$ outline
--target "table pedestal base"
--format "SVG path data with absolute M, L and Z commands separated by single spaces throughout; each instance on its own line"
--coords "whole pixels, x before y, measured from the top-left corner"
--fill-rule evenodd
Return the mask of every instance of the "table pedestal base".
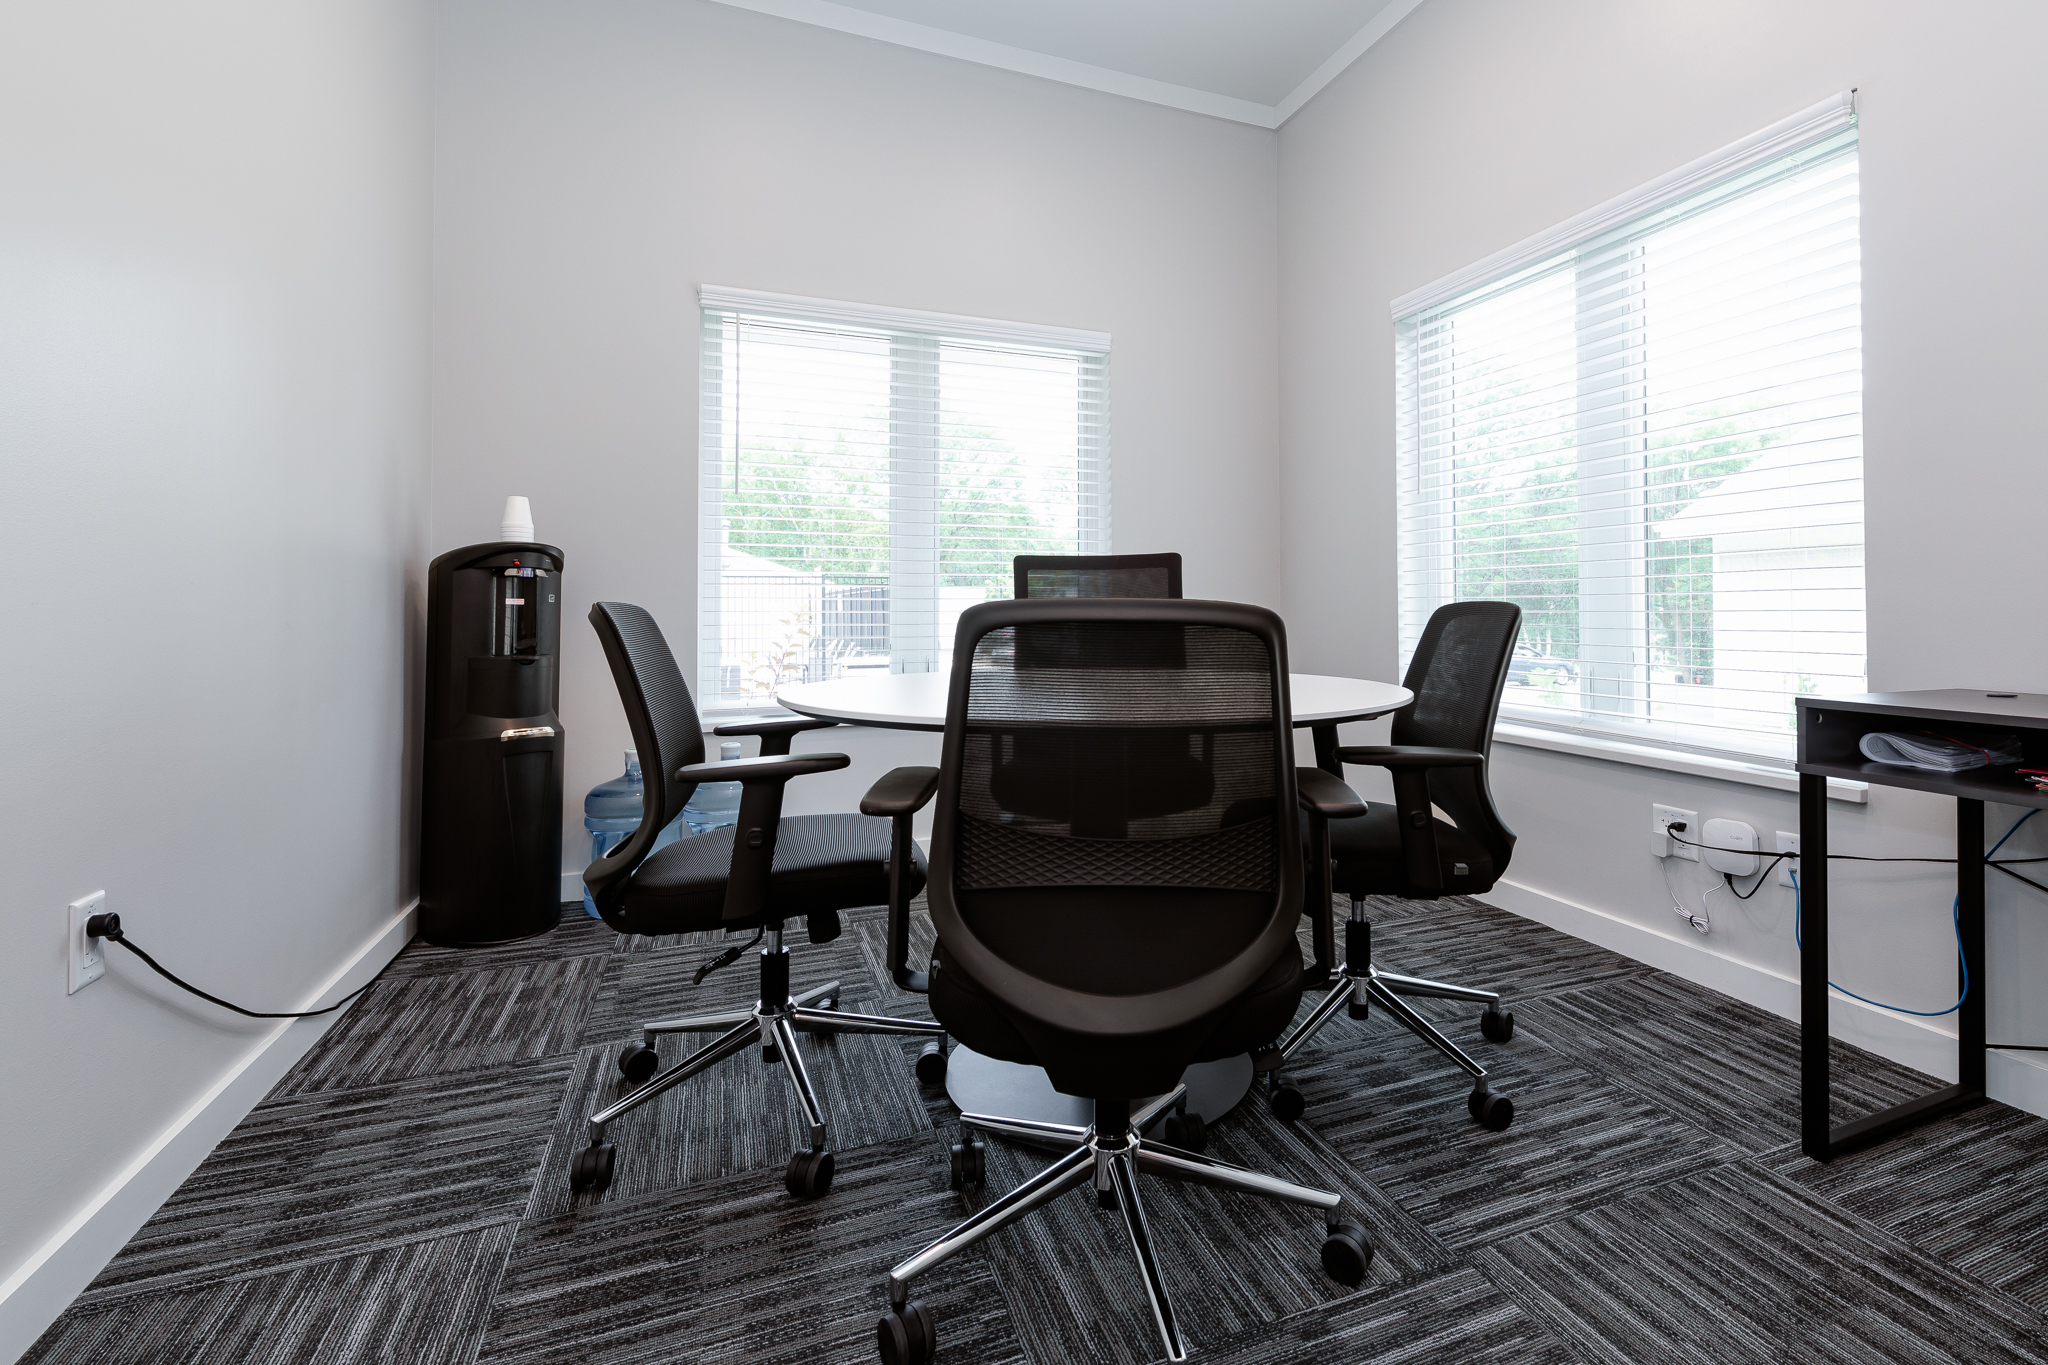
M 1092 1101 L 1054 1091 L 1044 1069 L 993 1059 L 956 1044 L 949 1052 L 945 1084 L 950 1099 L 964 1112 L 1085 1126 L 1093 1121 Z M 1183 1077 L 1188 1089 L 1187 1107 L 1211 1124 L 1235 1107 L 1251 1089 L 1254 1073 L 1249 1055 L 1240 1056 L 1190 1066 Z

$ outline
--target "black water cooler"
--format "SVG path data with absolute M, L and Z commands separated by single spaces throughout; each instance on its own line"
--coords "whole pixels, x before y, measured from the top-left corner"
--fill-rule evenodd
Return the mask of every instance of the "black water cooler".
M 564 737 L 558 716 L 561 550 L 545 544 L 496 542 L 451 550 L 430 565 L 419 930 L 437 945 L 474 946 L 525 938 L 551 930 L 559 921 Z

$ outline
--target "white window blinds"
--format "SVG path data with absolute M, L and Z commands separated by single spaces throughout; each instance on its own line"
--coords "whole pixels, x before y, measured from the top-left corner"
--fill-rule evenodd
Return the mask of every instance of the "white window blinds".
M 767 295 L 708 287 L 702 292 L 700 698 L 707 709 L 769 705 L 778 686 L 873 670 L 921 672 L 947 668 L 956 619 L 968 604 L 1011 596 L 1011 557 L 1021 553 L 1106 553 L 1109 545 L 1107 335 Z
M 1864 690 L 1857 140 L 1852 107 L 1835 100 L 1583 218 L 1561 230 L 1396 304 L 1401 632 L 1405 659 L 1434 608 L 1457 599 L 1513 600 L 1526 614 L 1502 712 L 1516 721 L 1746 755 L 1789 756 L 1795 695 Z

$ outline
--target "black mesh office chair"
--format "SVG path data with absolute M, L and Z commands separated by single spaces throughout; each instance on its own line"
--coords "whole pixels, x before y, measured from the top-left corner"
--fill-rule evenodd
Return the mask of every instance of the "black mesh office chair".
M 1119 1211 L 1170 1360 L 1186 1358 L 1138 1193 L 1139 1172 L 1196 1181 L 1316 1208 L 1326 1216 L 1323 1266 L 1342 1282 L 1359 1283 L 1371 1256 L 1362 1227 L 1339 1219 L 1339 1198 L 1156 1142 L 1142 1131 L 1182 1099 L 1181 1074 L 1193 1063 L 1240 1054 L 1279 1037 L 1302 997 L 1298 925 L 1302 871 L 1283 626 L 1271 611 L 1238 603 L 1119 600 L 992 602 L 964 612 L 956 639 L 927 895 L 937 938 L 929 999 L 935 1016 L 961 1044 L 998 1059 L 1044 1067 L 1057 1091 L 1094 1100 L 1093 1124 L 1085 1127 L 963 1113 L 963 1128 L 1069 1149 L 1058 1161 L 892 1270 L 877 1342 L 887 1365 L 913 1365 L 933 1359 L 932 1315 L 908 1294 L 912 1279 L 1065 1191 L 1092 1181 L 1100 1202 Z M 955 1147 L 955 1183 L 979 1182 L 979 1138 Z M 1186 761 L 1205 754 L 1200 781 L 1189 780 Z M 1342 790 L 1317 772 L 1311 786 Z
M 837 981 L 791 997 L 789 953 L 781 940 L 786 919 L 805 918 L 814 944 L 840 935 L 839 910 L 887 903 L 892 944 L 907 943 L 908 905 L 924 884 L 925 866 L 911 837 L 911 815 L 928 800 L 938 778 L 935 768 L 899 768 L 869 790 L 860 814 L 780 817 L 784 785 L 794 777 L 847 767 L 845 754 L 789 754 L 791 736 L 832 722 L 785 719 L 720 726 L 718 735 L 760 735 L 761 757 L 706 764 L 700 719 L 676 662 L 652 616 L 633 604 L 599 601 L 589 613 L 615 677 L 647 779 L 642 819 L 634 834 L 584 871 L 584 880 L 604 921 L 621 932 L 652 935 L 711 930 L 757 930 L 768 942 L 759 955 L 760 995 L 753 1009 L 647 1022 L 619 1058 L 620 1070 L 639 1087 L 589 1118 L 590 1144 L 571 1163 L 571 1189 L 602 1191 L 612 1180 L 616 1149 L 604 1140 L 608 1124 L 672 1087 L 758 1044 L 766 1062 L 784 1065 L 810 1132 L 810 1146 L 793 1154 L 785 1179 L 792 1195 L 824 1194 L 834 1173 L 822 1112 L 795 1042 L 798 1031 L 873 1032 L 931 1037 L 916 1065 L 920 1080 L 936 1084 L 944 1075 L 943 1028 L 930 1023 L 840 1012 Z M 678 816 L 699 781 L 740 781 L 744 787 L 736 826 L 682 839 L 650 854 L 656 835 Z M 722 1036 L 658 1076 L 654 1040 L 661 1034 L 709 1032 Z M 899 985 L 922 990 L 924 974 L 899 973 Z M 706 969 L 736 961 L 745 948 L 734 947 Z
M 1374 1001 L 1474 1078 L 1467 1105 L 1474 1118 L 1495 1132 L 1509 1127 L 1514 1111 L 1510 1099 L 1490 1090 L 1487 1071 L 1407 1004 L 1402 996 L 1446 998 L 1484 1004 L 1480 1031 L 1489 1041 L 1504 1042 L 1513 1034 L 1514 1015 L 1500 1007 L 1499 993 L 1376 970 L 1364 898 L 1375 894 L 1420 899 L 1487 891 L 1505 872 L 1516 840 L 1493 804 L 1486 776 L 1491 740 L 1522 613 L 1511 603 L 1474 601 L 1438 608 L 1425 628 L 1403 683 L 1416 699 L 1395 716 L 1389 746 L 1337 747 L 1334 732 L 1317 735 L 1318 756 L 1340 778 L 1344 763 L 1384 767 L 1393 775 L 1395 804 L 1369 803 L 1365 815 L 1329 821 L 1328 838 L 1334 889 L 1350 895 L 1344 958 L 1331 992 L 1279 1048 L 1284 1061 L 1341 1008 L 1362 1019 Z M 1303 1112 L 1303 1097 L 1290 1084 L 1276 1080 L 1271 1097 L 1276 1112 L 1290 1119 Z M 1450 819 L 1435 818 L 1432 804 Z
M 1077 598 L 1180 598 L 1182 594 L 1182 560 L 1178 552 L 1146 555 L 1107 555 L 1103 556 L 1019 555 L 1013 561 L 1015 599 L 1054 597 Z

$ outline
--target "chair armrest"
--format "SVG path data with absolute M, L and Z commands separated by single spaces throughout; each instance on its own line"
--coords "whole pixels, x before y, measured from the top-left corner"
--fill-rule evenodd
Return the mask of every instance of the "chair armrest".
M 676 771 L 676 780 L 697 783 L 737 780 L 743 785 L 722 913 L 726 922 L 751 918 L 767 905 L 775 845 L 779 831 L 786 782 L 796 777 L 846 768 L 851 762 L 845 754 L 807 753 L 796 755 L 769 756 L 685 765 Z
M 1476 751 L 1426 746 L 1364 746 L 1339 749 L 1341 761 L 1388 768 L 1393 778 L 1397 823 L 1403 851 L 1404 874 L 1408 883 L 1405 895 L 1428 900 L 1443 893 L 1443 878 L 1431 801 L 1430 774 L 1433 770 L 1483 766 L 1486 756 Z
M 765 756 L 685 765 L 675 773 L 676 780 L 696 783 L 735 781 L 751 785 L 766 782 L 785 782 L 795 777 L 846 768 L 851 763 L 848 755 L 827 753 L 806 753 L 797 755 Z
M 879 817 L 891 817 L 913 814 L 929 802 L 935 793 L 940 770 L 932 767 L 900 767 L 886 774 L 873 785 L 861 800 L 859 807 L 861 814 Z
M 1485 756 L 1477 751 L 1425 746 L 1346 746 L 1337 751 L 1341 763 L 1375 766 L 1391 769 L 1422 769 L 1443 767 L 1478 766 L 1485 762 Z
M 760 756 L 787 755 L 790 751 L 790 741 L 796 734 L 811 730 L 836 727 L 840 722 L 799 716 L 729 723 L 715 727 L 713 733 L 721 737 L 742 736 L 759 736 L 761 740 Z
M 1297 781 L 1300 804 L 1321 818 L 1330 819 L 1350 818 L 1365 815 L 1367 804 L 1346 784 L 1319 768 L 1297 768 Z
M 1307 813 L 1303 912 L 1311 921 L 1313 961 L 1303 972 L 1303 986 L 1315 988 L 1327 982 L 1335 968 L 1335 926 L 1333 906 L 1334 884 L 1329 820 L 1365 815 L 1367 804 L 1346 784 L 1320 767 L 1297 767 L 1298 800 Z
M 898 988 L 912 993 L 929 994 L 929 973 L 909 968 L 909 921 L 914 850 L 912 835 L 913 816 L 933 798 L 939 776 L 938 768 L 907 766 L 892 770 L 879 779 L 862 799 L 859 809 L 863 815 L 891 818 L 892 827 L 886 955 L 888 971 Z

